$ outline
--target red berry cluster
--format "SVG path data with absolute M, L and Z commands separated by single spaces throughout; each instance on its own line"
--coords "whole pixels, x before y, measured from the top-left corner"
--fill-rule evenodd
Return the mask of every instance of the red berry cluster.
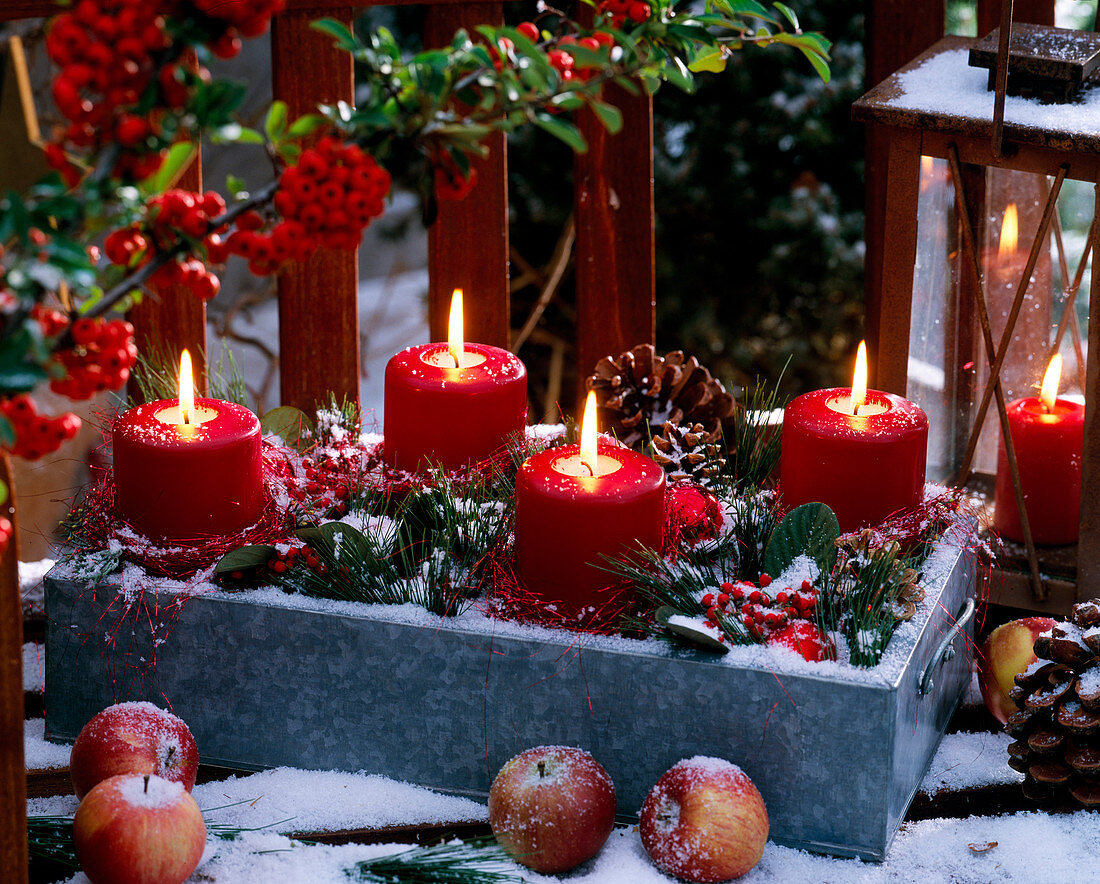
M 466 198 L 476 185 L 477 179 L 476 168 L 470 167 L 465 175 L 448 152 L 442 151 L 433 161 L 433 171 L 435 195 L 438 200 L 445 201 L 460 201 Z
M 36 303 L 31 309 L 31 317 L 38 322 L 44 338 L 54 338 L 60 335 L 69 325 L 69 320 L 67 316 L 59 311 Z
M 66 377 L 50 381 L 50 389 L 75 400 L 86 399 L 101 391 L 118 389 L 126 382 L 137 359 L 138 351 L 133 339 L 134 329 L 130 323 L 120 319 L 108 321 L 101 318 L 79 318 L 73 322 L 71 329 L 74 347 L 55 353 L 54 358 L 66 368 Z
M 563 36 L 557 43 L 558 48 L 548 51 L 547 56 L 549 63 L 558 71 L 563 83 L 567 83 L 573 80 L 587 81 L 597 72 L 597 68 L 593 66 L 578 67 L 575 58 L 567 49 L 571 46 L 580 46 L 593 51 L 598 51 L 602 45 L 609 48 L 614 45 L 614 37 L 606 31 L 596 31 L 591 36 L 579 38 L 572 35 Z
M 320 574 L 328 574 L 328 567 L 324 565 L 315 551 L 309 545 L 302 545 L 296 546 L 292 544 L 285 553 L 280 552 L 268 562 L 268 569 L 276 574 L 282 574 L 298 565 L 302 564 Z
M 211 263 L 222 263 L 228 255 L 228 250 L 219 233 L 211 229 L 212 221 L 226 212 L 226 204 L 219 194 L 209 191 L 204 194 L 174 188 L 150 201 L 149 222 L 145 228 L 134 226 L 113 231 L 106 239 L 104 247 L 107 258 L 114 264 L 131 268 L 148 260 L 150 241 L 162 249 L 174 248 L 181 236 L 203 244 Z M 159 267 L 150 278 L 150 282 L 158 287 L 177 285 L 188 287 L 199 299 L 208 300 L 220 291 L 220 280 L 196 257 L 186 254 Z
M 390 174 L 356 145 L 344 144 L 336 138 L 325 137 L 314 147 L 303 151 L 297 164 L 284 170 L 273 206 L 283 218 L 264 232 L 264 219 L 257 213 L 247 213 L 238 219 L 237 230 L 225 241 L 228 250 L 245 258 L 253 274 L 264 275 L 274 272 L 287 260 L 304 260 L 318 247 L 352 250 L 359 246 L 363 230 L 384 211 L 384 199 L 390 188 Z
M 290 485 L 289 491 L 297 500 L 313 509 L 323 509 L 341 515 L 347 512 L 348 502 L 354 482 L 350 478 L 347 462 L 324 456 L 317 460 L 307 457 L 302 460 L 305 482 L 300 480 Z
M 229 27 L 228 33 L 233 37 L 253 38 L 263 34 L 267 29 L 272 17 L 282 11 L 285 5 L 285 0 L 192 0 L 194 7 L 212 18 L 220 19 L 228 23 Z
M 597 7 L 599 12 L 607 17 L 615 27 L 621 27 L 628 22 L 637 23 L 645 22 L 651 17 L 652 9 L 645 0 L 603 0 Z
M 765 590 L 773 583 L 770 575 L 762 574 L 758 585 L 747 581 L 739 581 L 735 583 L 722 583 L 720 594 L 706 593 L 700 602 L 707 609 L 706 613 L 708 628 L 719 629 L 719 617 L 738 616 L 746 631 L 756 640 L 766 640 L 769 634 L 797 620 L 810 620 L 813 616 L 817 598 L 817 591 L 808 580 L 802 582 L 800 590 L 795 591 L 787 587 L 771 595 Z
M 2 555 L 6 550 L 13 534 L 14 529 L 10 520 L 5 517 L 0 517 L 0 555 Z
M 76 414 L 66 413 L 54 418 L 38 414 L 34 402 L 28 395 L 21 394 L 0 400 L 0 412 L 11 423 L 17 440 L 10 450 L 12 454 L 30 460 L 35 460 L 58 449 L 62 443 L 73 438 L 82 424 Z
M 59 141 L 79 147 L 91 147 L 112 142 L 137 150 L 154 131 L 149 119 L 126 112 L 139 103 L 155 72 L 155 56 L 169 45 L 169 38 L 159 5 L 145 0 L 78 0 L 72 10 L 53 19 L 46 40 L 47 55 L 60 69 L 53 83 L 52 93 L 58 110 L 69 122 Z M 160 154 L 141 151 L 124 152 L 114 173 L 143 178 L 159 168 Z M 71 175 L 69 164 L 58 144 L 47 154 L 52 165 Z

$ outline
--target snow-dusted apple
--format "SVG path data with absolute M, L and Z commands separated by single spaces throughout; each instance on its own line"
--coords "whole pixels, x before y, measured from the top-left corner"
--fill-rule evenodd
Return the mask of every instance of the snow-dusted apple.
M 1001 723 L 1005 723 L 1010 715 L 1016 711 L 1015 703 L 1007 696 L 1014 685 L 1014 677 L 1032 664 L 1037 658 L 1034 652 L 1034 641 L 1041 633 L 1049 631 L 1056 623 L 1055 619 L 1044 617 L 1026 617 L 1000 625 L 989 634 L 981 646 L 978 658 L 979 684 L 984 703 L 989 710 Z
M 662 776 L 646 798 L 641 812 L 640 832 L 643 845 L 655 864 L 666 873 L 690 882 L 719 882 L 744 875 L 760 861 L 769 831 L 769 820 L 761 795 L 751 780 L 739 767 L 723 759 L 698 756 L 678 762 Z
M 201 813 L 194 799 L 181 783 L 141 774 L 122 774 L 102 781 L 90 790 L 77 809 L 73 823 L 74 846 L 79 863 L 92 884 L 179 884 L 188 878 L 198 865 L 205 847 L 206 831 Z
M 70 763 L 71 778 L 76 796 L 81 799 L 99 782 L 113 776 L 126 773 L 152 774 L 170 781 L 178 782 L 189 792 L 195 784 L 199 760 L 195 741 L 187 725 L 177 716 L 148 702 L 128 702 L 109 707 L 92 718 L 80 732 L 71 750 Z
M 606 771 L 591 754 L 581 749 L 561 746 L 547 746 L 529 749 L 506 762 L 491 786 L 488 805 L 490 823 L 494 836 L 506 852 L 517 862 L 536 871 L 553 874 L 569 870 L 596 855 L 607 840 L 613 828 L 616 804 L 614 784 Z

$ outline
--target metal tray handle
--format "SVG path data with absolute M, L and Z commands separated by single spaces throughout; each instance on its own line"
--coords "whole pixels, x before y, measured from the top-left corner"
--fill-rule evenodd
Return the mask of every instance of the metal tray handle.
M 953 659 L 956 654 L 954 640 L 957 635 L 962 635 L 966 625 L 975 613 L 976 607 L 974 599 L 967 599 L 966 603 L 948 633 L 937 648 L 923 673 L 918 686 L 918 695 L 925 696 L 933 689 L 933 674 L 940 665 Z

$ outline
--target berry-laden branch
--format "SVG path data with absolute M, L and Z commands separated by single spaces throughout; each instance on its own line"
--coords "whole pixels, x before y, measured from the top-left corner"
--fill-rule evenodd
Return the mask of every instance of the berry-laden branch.
M 27 395 L 42 380 L 75 399 L 124 384 L 135 357 L 131 328 L 121 320 L 105 321 L 110 312 L 127 309 L 146 290 L 181 284 L 202 299 L 215 296 L 221 286 L 215 268 L 233 256 L 243 258 L 252 273 L 266 276 L 320 248 L 355 249 L 369 223 L 383 213 L 391 184 L 385 164 L 396 156 L 413 157 L 427 219 L 433 218 L 437 200 L 461 199 L 476 185 L 470 162 L 490 132 L 536 125 L 581 152 L 587 146 L 569 114 L 586 106 L 613 132 L 621 126 L 620 112 L 601 98 L 605 83 L 652 91 L 667 82 L 690 92 L 695 71 L 720 71 L 728 54 L 749 43 L 789 45 L 802 52 L 826 79 L 829 43 L 819 34 L 802 33 L 792 10 L 778 2 L 768 9 L 754 0 L 708 0 L 703 11 L 669 0 L 602 0 L 590 29 L 549 8 L 515 28 L 479 28 L 476 36 L 459 31 L 449 46 L 406 57 L 386 30 L 358 36 L 339 23 L 325 20 L 314 25 L 355 58 L 366 81 L 358 108 L 339 103 L 292 121 L 281 101 L 271 105 L 261 132 L 246 128 L 233 118 L 247 91 L 243 85 L 211 77 L 205 66 L 211 58 L 237 55 L 243 39 L 263 34 L 286 0 L 176 0 L 168 5 L 139 0 L 78 0 L 46 27 L 45 50 L 57 69 L 51 92 L 64 122 L 52 133 L 45 157 L 57 172 L 23 194 L 7 193 L 0 202 L 0 445 L 31 457 L 46 453 L 78 424 L 71 414 L 56 419 L 47 433 Z M 275 161 L 275 180 L 252 194 L 191 193 L 171 187 L 203 139 L 258 145 Z M 103 254 L 91 243 L 103 236 Z

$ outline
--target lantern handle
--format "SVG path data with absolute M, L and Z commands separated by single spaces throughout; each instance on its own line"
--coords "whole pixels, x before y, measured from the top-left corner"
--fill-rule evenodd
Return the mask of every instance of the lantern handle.
M 995 77 L 995 98 L 992 135 L 992 149 L 994 156 L 999 159 L 1003 157 L 1004 123 L 1004 111 L 1007 88 L 1007 84 L 1013 13 L 1013 0 L 1002 0 L 1001 15 Z

